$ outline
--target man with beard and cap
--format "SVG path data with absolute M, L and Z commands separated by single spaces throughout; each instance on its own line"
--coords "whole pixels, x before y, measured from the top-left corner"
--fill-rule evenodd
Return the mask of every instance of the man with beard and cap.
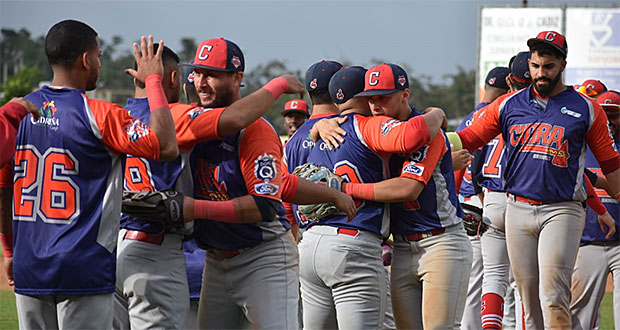
M 608 180 L 615 197 L 620 196 L 620 158 L 608 133 L 605 113 L 599 104 L 561 83 L 562 73 L 566 66 L 567 44 L 564 36 L 554 31 L 544 31 L 527 41 L 530 48 L 529 70 L 534 83 L 528 88 L 501 97 L 485 108 L 484 112 L 467 128 L 450 136 L 456 147 L 462 146 L 471 151 L 487 143 L 501 133 L 505 141 L 504 188 L 508 196 L 505 225 L 508 254 L 524 309 L 525 327 L 534 329 L 571 327 L 570 303 L 571 291 L 570 283 L 585 217 L 583 203 L 587 196 L 583 173 L 586 144 L 590 147 Z
M 295 132 L 299 129 L 310 116 L 310 110 L 306 102 L 302 100 L 298 99 L 293 99 L 286 103 L 281 114 L 284 118 L 284 125 L 287 133 L 289 140 Z

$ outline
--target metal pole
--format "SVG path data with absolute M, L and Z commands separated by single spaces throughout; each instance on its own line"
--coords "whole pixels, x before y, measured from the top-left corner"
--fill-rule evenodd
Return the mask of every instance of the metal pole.
M 527 6 L 527 0 L 522 0 L 522 4 L 523 8 L 526 8 Z

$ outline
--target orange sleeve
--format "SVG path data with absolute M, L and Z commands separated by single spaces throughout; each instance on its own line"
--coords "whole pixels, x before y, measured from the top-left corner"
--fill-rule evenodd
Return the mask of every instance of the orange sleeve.
M 178 103 L 170 105 L 171 111 L 175 125 L 178 147 L 182 150 L 187 151 L 197 144 L 208 140 L 221 139 L 218 133 L 218 125 L 222 112 L 227 108 L 205 108 L 193 105 L 188 105 Z
M 28 113 L 25 107 L 15 102 L 8 102 L 0 108 L 0 166 L 9 161 L 13 156 L 15 152 L 15 145 L 18 128 L 22 118 Z
M 9 161 L 6 165 L 1 168 L 0 169 L 0 187 L 1 189 L 8 188 L 12 188 L 13 186 L 13 164 Z
M 370 149 L 381 155 L 387 155 L 393 153 L 405 153 L 412 152 L 427 144 L 430 139 L 430 134 L 423 116 L 417 116 L 412 118 L 407 121 L 402 121 L 386 116 L 378 116 L 368 117 L 356 115 L 357 124 L 362 137 Z
M 505 99 L 512 94 L 505 95 L 502 95 L 493 102 L 477 111 L 472 118 L 472 124 L 461 131 L 457 132 L 461 140 L 464 149 L 468 149 L 470 153 L 483 146 L 501 133 L 501 129 L 499 121 L 499 115 L 500 107 Z
M 242 134 L 239 150 L 239 154 L 240 164 L 247 190 L 251 196 L 252 195 L 273 199 L 280 201 L 282 192 L 282 146 L 279 138 L 269 123 L 265 119 L 261 118 L 245 129 Z
M 109 102 L 99 100 L 89 99 L 88 104 L 91 110 L 100 133 L 104 144 L 114 152 L 120 154 L 130 154 L 136 156 L 154 160 L 158 160 L 160 155 L 160 150 L 158 138 L 148 125 L 129 115 L 128 111 L 117 105 Z
M 459 194 L 461 185 L 462 185 L 464 174 L 466 173 L 467 169 L 467 167 L 458 171 L 454 171 L 453 173 L 455 178 L 456 189 L 456 193 Z
M 612 141 L 607 123 L 607 118 L 602 107 L 597 103 L 592 101 L 594 112 L 594 120 L 586 136 L 586 141 L 592 152 L 598 161 L 604 173 L 609 173 L 614 171 L 620 167 L 620 157 L 617 150 L 615 148 L 613 140 Z
M 420 181 L 426 184 L 430 179 L 439 161 L 447 151 L 446 144 L 446 140 L 443 134 L 437 134 L 435 138 L 431 141 L 430 145 L 423 147 L 414 153 L 410 154 L 408 158 L 404 163 L 401 172 L 401 177 L 405 177 Z

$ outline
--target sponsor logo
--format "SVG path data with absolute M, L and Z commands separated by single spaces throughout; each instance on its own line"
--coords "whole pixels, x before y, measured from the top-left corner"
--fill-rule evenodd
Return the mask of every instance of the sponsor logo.
M 336 97 L 338 100 L 342 100 L 344 99 L 344 95 L 342 91 L 342 89 L 338 89 L 336 96 Z
M 420 165 L 417 165 L 413 162 L 411 162 L 403 168 L 403 172 L 406 173 L 408 173 L 420 176 L 424 171 L 424 167 Z
M 309 135 L 308 138 L 302 142 L 302 148 L 307 149 L 312 149 L 315 145 L 314 141 L 311 140 Z
M 567 167 L 567 162 L 570 157 L 568 150 L 568 141 L 564 139 L 565 127 L 544 123 L 537 124 L 526 124 L 512 125 L 509 129 L 510 144 L 514 147 L 518 146 L 519 152 L 527 152 L 549 156 L 553 165 L 560 167 Z M 535 157 L 539 159 L 545 159 L 540 157 Z
M 226 184 L 220 176 L 220 167 L 210 164 L 201 159 L 197 161 L 196 165 L 195 186 L 194 191 L 196 195 L 210 200 L 221 201 L 231 200 L 231 197 L 228 193 Z
M 317 78 L 315 78 L 310 82 L 309 86 L 310 88 L 315 89 L 317 88 Z
M 393 128 L 401 125 L 402 123 L 401 121 L 394 119 L 383 122 L 381 125 L 381 135 L 387 135 Z
M 580 118 L 581 116 L 581 114 L 568 109 L 566 107 L 562 107 L 560 111 L 561 111 L 562 115 L 563 114 L 569 115 L 575 118 Z
M 402 86 L 404 86 L 406 82 L 406 79 L 404 75 L 399 75 L 398 79 L 398 83 Z
M 126 134 L 127 132 L 128 137 L 131 142 L 135 142 L 139 140 L 141 138 L 148 135 L 149 133 L 149 129 L 147 125 L 136 119 L 133 119 L 125 128 Z
M 198 107 L 191 109 L 188 113 L 188 114 L 191 120 L 195 119 L 201 114 L 210 110 L 212 110 L 212 108 L 209 108 Z
M 266 183 L 256 184 L 254 185 L 254 189 L 257 194 L 268 195 L 275 195 L 277 194 L 279 190 L 279 186 L 270 183 L 264 182 Z
M 55 101 L 53 100 L 49 102 L 43 102 L 42 106 L 39 110 L 41 116 L 37 121 L 30 115 L 30 120 L 32 124 L 36 126 L 40 126 L 49 128 L 53 130 L 58 130 L 59 126 L 59 119 L 54 117 L 58 109 L 55 106 Z
M 257 179 L 266 182 L 270 181 L 276 178 L 277 171 L 276 164 L 276 158 L 273 156 L 266 153 L 264 155 L 260 155 L 255 161 L 254 173 Z
M 231 64 L 236 68 L 237 68 L 241 65 L 241 61 L 239 57 L 237 56 L 232 56 L 231 60 Z

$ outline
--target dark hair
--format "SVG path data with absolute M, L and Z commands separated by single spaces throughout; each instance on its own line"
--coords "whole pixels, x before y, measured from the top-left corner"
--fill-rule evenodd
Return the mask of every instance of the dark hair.
M 177 64 L 180 62 L 180 59 L 176 53 L 166 46 L 164 44 L 164 48 L 162 56 L 162 61 L 165 67 L 166 63 L 174 62 L 172 63 Z M 158 49 L 159 45 L 158 43 L 154 43 L 153 45 L 153 49 L 154 53 L 156 53 Z M 137 69 L 137 64 L 134 60 L 134 69 L 138 70 Z
M 45 41 L 45 51 L 48 59 L 48 63 L 53 66 L 59 66 L 70 67 L 80 55 L 87 51 L 91 50 L 97 47 L 97 43 L 96 39 L 97 35 L 96 31 L 85 23 L 73 20 L 67 20 L 57 23 L 51 27 L 47 34 Z
M 520 82 L 516 80 L 511 76 L 509 78 L 511 82 L 511 85 L 518 90 L 520 90 L 529 86 L 532 83 L 528 83 Z
M 562 60 L 566 60 L 566 55 L 565 55 L 555 47 L 547 43 L 543 42 L 535 42 L 537 43 L 533 43 L 530 47 L 530 53 L 536 53 L 540 56 L 541 55 L 550 55 Z
M 333 104 L 334 103 L 330 96 L 328 89 L 324 89 L 322 90 L 308 93 L 312 101 L 313 105 L 329 104 Z

